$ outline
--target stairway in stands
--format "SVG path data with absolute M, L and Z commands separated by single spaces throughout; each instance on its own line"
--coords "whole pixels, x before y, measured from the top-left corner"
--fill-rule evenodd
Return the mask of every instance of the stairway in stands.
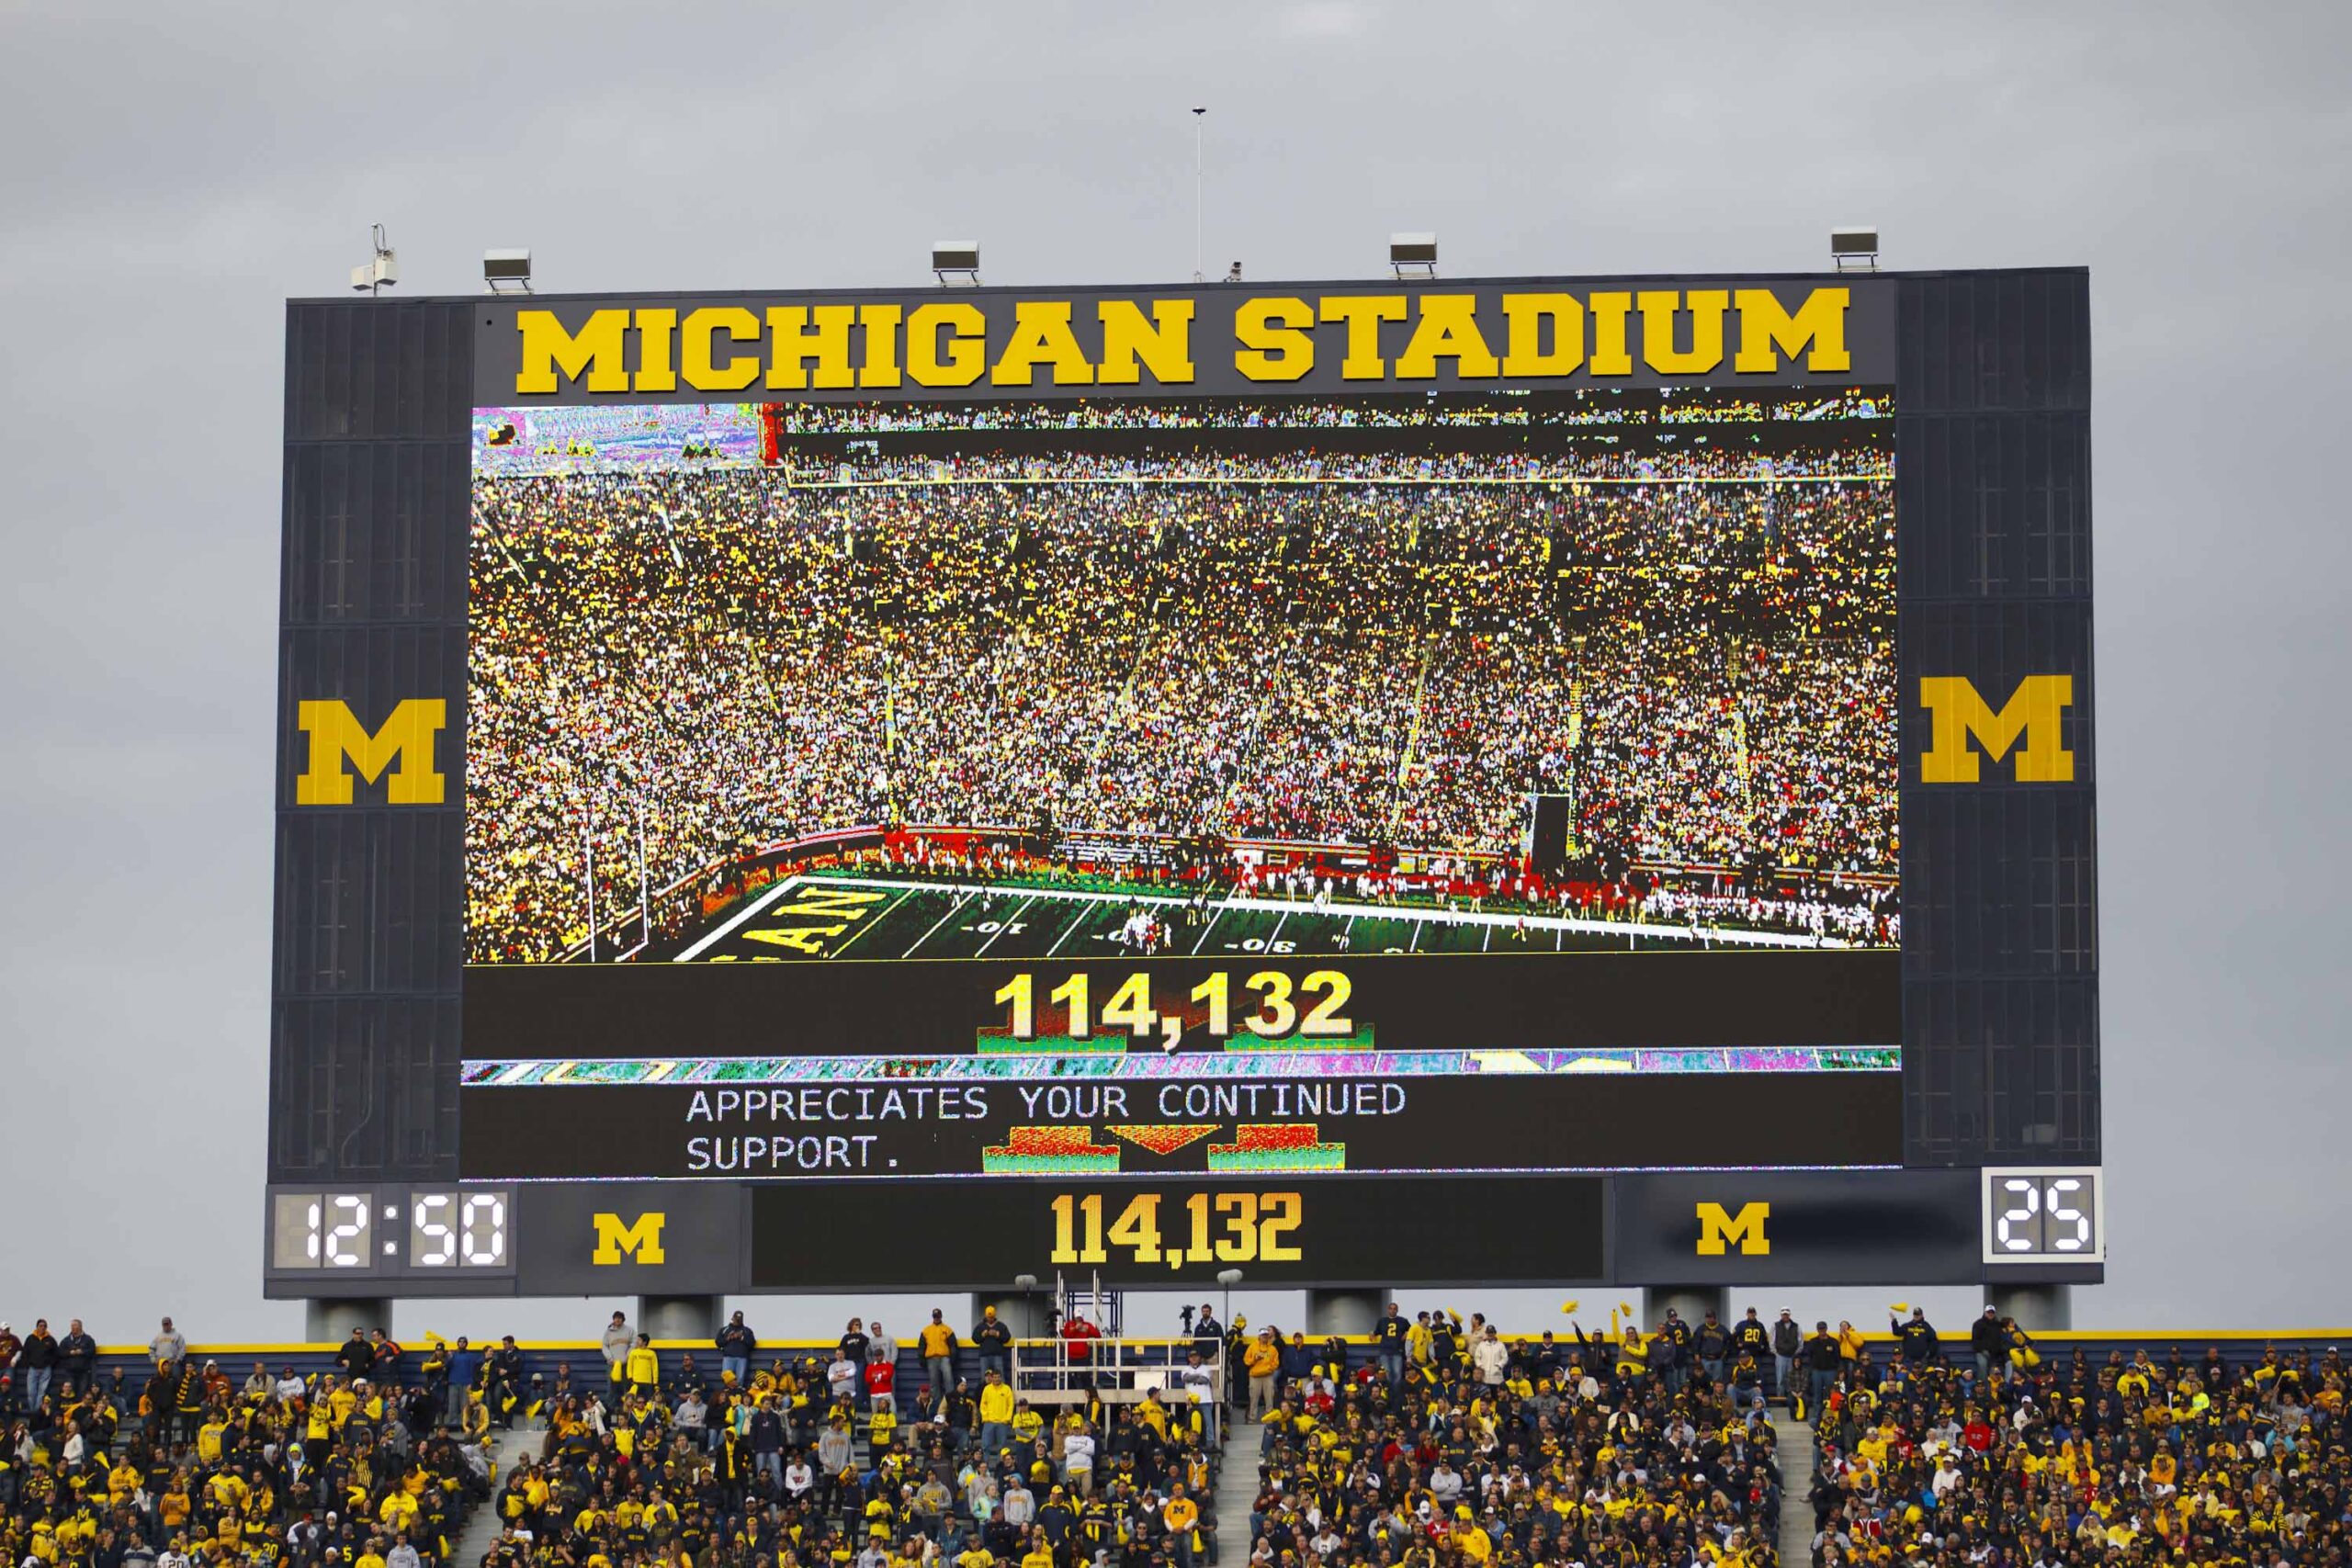
M 1782 1482 L 1779 1539 L 1780 1568 L 1808 1568 L 1815 1517 L 1809 1499 L 1815 1475 L 1816 1451 L 1813 1429 L 1808 1421 L 1792 1418 L 1784 1409 L 1771 1415 L 1777 1440 L 1775 1453 Z
M 546 1437 L 544 1430 L 519 1427 L 510 1433 L 493 1429 L 491 1439 L 495 1461 L 492 1498 L 476 1507 L 468 1518 L 448 1559 L 452 1568 L 475 1568 L 502 1531 L 503 1522 L 498 1516 L 497 1494 L 514 1467 L 522 1459 L 537 1455 Z
M 1227 1440 L 1222 1450 L 1216 1486 L 1216 1521 L 1214 1561 L 1222 1568 L 1247 1568 L 1252 1543 L 1250 1538 L 1250 1513 L 1257 1494 L 1260 1427 L 1238 1418 L 1230 1407 L 1226 1410 Z

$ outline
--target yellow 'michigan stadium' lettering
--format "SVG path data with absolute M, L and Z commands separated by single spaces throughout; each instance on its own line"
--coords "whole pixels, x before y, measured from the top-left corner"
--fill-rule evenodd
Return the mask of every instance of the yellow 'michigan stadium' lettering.
M 569 382 L 592 394 L 733 392 L 759 385 L 771 391 L 915 388 L 1140 386 L 1193 384 L 1195 299 L 1101 299 L 1082 333 L 1077 301 L 1024 298 L 994 328 L 978 303 L 948 299 L 918 305 L 829 303 L 770 305 L 763 317 L 741 306 L 637 308 L 594 310 L 573 330 L 547 309 L 519 310 L 516 395 L 552 395 Z M 1852 368 L 1845 337 L 1849 289 L 1815 288 L 1792 310 L 1766 288 L 1502 293 L 1499 345 L 1469 292 L 1247 296 L 1233 306 L 1234 367 L 1251 383 L 1296 382 L 1316 368 L 1318 353 L 1337 350 L 1343 381 L 1433 381 L 1444 366 L 1456 379 L 1632 377 L 1638 364 L 1663 377 L 1702 377 L 1729 367 L 1740 375 L 1773 374 L 1788 364 L 1831 374 Z M 1338 329 L 1319 342 L 1317 327 Z

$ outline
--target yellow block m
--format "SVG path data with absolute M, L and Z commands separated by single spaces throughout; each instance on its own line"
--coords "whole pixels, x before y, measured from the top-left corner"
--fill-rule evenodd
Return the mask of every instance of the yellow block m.
M 597 1265 L 618 1265 L 627 1254 L 636 1264 L 659 1265 L 666 1259 L 661 1238 L 667 1215 L 658 1212 L 640 1214 L 633 1224 L 625 1224 L 616 1213 L 598 1213 L 593 1216 L 597 1243 L 591 1260 Z
M 1735 1216 L 1718 1203 L 1702 1201 L 1696 1205 L 1696 1214 L 1702 1231 L 1694 1251 L 1700 1256 L 1724 1256 L 1729 1247 L 1736 1244 L 1743 1255 L 1767 1255 L 1771 1251 L 1764 1225 L 1770 1214 L 1770 1203 L 1760 1201 L 1745 1204 Z
M 440 804 L 444 798 L 445 776 L 435 767 L 435 735 L 447 726 L 447 703 L 439 699 L 409 699 L 399 703 L 379 729 L 370 734 L 345 703 L 338 700 L 299 702 L 297 723 L 310 737 L 307 769 L 296 781 L 297 806 L 349 805 L 355 791 L 345 760 L 369 783 L 377 781 L 396 760 L 399 765 L 388 784 L 387 801 L 394 805 Z
M 2017 782 L 2070 782 L 2074 776 L 2073 756 L 2062 744 L 2062 715 L 2072 700 L 2072 675 L 2026 676 L 1999 712 L 1993 711 L 1966 677 L 1923 677 L 1919 700 L 1930 714 L 1930 748 L 1921 758 L 1921 779 L 1926 784 L 1966 784 L 1978 782 L 1980 759 L 1969 743 L 1972 736 L 1984 753 L 1998 762 L 2023 736 L 2013 766 Z

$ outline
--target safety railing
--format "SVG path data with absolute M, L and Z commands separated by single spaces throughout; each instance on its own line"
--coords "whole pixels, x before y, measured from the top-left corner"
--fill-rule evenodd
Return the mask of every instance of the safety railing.
M 1157 1393 L 1164 1404 L 1190 1401 L 1213 1408 L 1222 1401 L 1227 1387 L 1225 1349 L 1222 1343 L 1182 1338 L 1045 1337 L 1015 1340 L 1011 1354 L 1012 1382 L 1016 1396 L 1035 1404 L 1081 1404 L 1091 1395 L 1109 1404 L 1141 1403 L 1148 1393 Z

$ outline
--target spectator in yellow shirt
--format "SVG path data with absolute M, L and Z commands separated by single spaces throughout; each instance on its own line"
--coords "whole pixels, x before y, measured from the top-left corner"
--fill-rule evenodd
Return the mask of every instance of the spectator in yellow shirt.
M 1281 1349 L 1272 1329 L 1261 1330 L 1244 1351 L 1244 1365 L 1250 1380 L 1248 1416 L 1253 1420 L 1261 1419 L 1272 1405 L 1276 1376 L 1281 1364 Z
M 641 1332 L 637 1335 L 634 1345 L 627 1355 L 624 1371 L 625 1379 L 629 1387 L 650 1397 L 656 1392 L 660 1379 L 660 1364 L 658 1356 L 651 1347 L 649 1334 Z
M 930 1323 L 924 1325 L 919 1335 L 920 1351 L 925 1364 L 927 1387 L 937 1399 L 944 1400 L 955 1385 L 954 1359 L 957 1339 L 954 1330 L 944 1323 L 943 1310 L 933 1308 Z
M 978 1414 L 980 1424 L 979 1447 L 983 1463 L 992 1463 L 1012 1440 L 1015 1406 L 1013 1391 L 992 1365 L 986 1371 L 978 1404 Z
M 1186 1488 L 1181 1482 L 1171 1486 L 1168 1501 L 1162 1506 L 1161 1514 L 1179 1568 L 1193 1568 L 1195 1560 L 1193 1540 L 1200 1516 L 1198 1506 L 1187 1495 Z

